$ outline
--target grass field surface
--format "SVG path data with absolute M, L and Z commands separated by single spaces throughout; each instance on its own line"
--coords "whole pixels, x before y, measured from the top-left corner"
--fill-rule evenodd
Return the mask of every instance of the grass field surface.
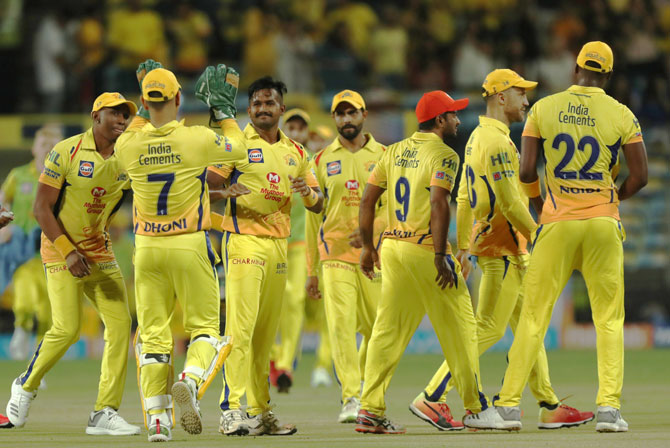
M 313 357 L 307 354 L 300 362 L 290 394 L 273 394 L 275 410 L 281 421 L 298 425 L 298 434 L 286 437 L 225 437 L 218 433 L 219 414 L 218 401 L 222 385 L 218 380 L 207 393 L 201 405 L 204 422 L 204 432 L 197 436 L 188 435 L 179 427 L 174 430 L 171 446 L 214 447 L 300 446 L 305 447 L 473 447 L 592 447 L 603 448 L 636 447 L 650 448 L 670 447 L 670 350 L 626 351 L 626 367 L 621 412 L 631 428 L 628 433 L 600 434 L 595 431 L 595 421 L 576 428 L 556 430 L 537 430 L 538 407 L 527 388 L 522 404 L 524 412 L 522 431 L 513 433 L 488 431 L 447 433 L 438 431 L 415 417 L 408 410 L 408 405 L 425 385 L 442 360 L 437 355 L 406 355 L 400 363 L 387 394 L 388 416 L 408 429 L 405 435 L 366 435 L 355 433 L 353 424 L 337 424 L 336 419 L 340 408 L 338 387 L 313 389 L 308 385 Z M 84 431 L 96 397 L 99 364 L 97 360 L 61 361 L 47 376 L 48 389 L 40 391 L 31 409 L 28 422 L 23 429 L 0 430 L 0 448 L 113 446 L 127 448 L 148 445 L 145 428 L 140 436 L 87 436 Z M 554 387 L 559 397 L 570 396 L 565 403 L 583 410 L 595 410 L 597 379 L 595 351 L 552 351 L 548 353 Z M 488 353 L 482 357 L 481 366 L 486 392 L 489 397 L 497 392 L 505 367 L 505 353 Z M 126 390 L 120 414 L 131 423 L 141 424 L 142 419 L 135 377 L 135 364 L 130 360 Z M 24 363 L 0 360 L 0 408 L 3 412 L 9 396 L 10 383 L 25 367 Z M 448 401 L 454 415 L 460 417 L 464 412 L 460 398 L 453 390 Z

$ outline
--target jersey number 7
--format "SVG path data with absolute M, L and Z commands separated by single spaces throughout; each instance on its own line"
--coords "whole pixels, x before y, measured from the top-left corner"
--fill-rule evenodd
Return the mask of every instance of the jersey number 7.
M 165 183 L 159 194 L 157 204 L 157 216 L 164 216 L 168 214 L 167 206 L 167 202 L 170 189 L 175 179 L 175 173 L 160 173 L 158 174 L 149 174 L 147 178 L 148 182 L 163 182 Z

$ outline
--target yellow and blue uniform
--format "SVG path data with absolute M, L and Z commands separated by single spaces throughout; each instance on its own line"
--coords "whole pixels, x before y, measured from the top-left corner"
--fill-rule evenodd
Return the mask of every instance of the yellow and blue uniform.
M 524 235 L 529 235 L 538 227 L 528 211 L 528 198 L 522 193 L 519 183 L 519 158 L 517 150 L 509 135 L 509 127 L 498 120 L 484 116 L 479 116 L 479 125 L 472 133 L 466 145 L 464 160 L 457 201 L 457 232 L 458 248 L 478 257 L 478 264 L 483 271 L 476 314 L 478 345 L 480 355 L 502 338 L 508 323 L 516 330 L 522 302 L 521 288 L 523 276 L 528 265 L 528 257 Z M 550 383 L 546 353 L 543 344 L 530 377 L 530 387 L 538 402 L 553 404 L 558 402 Z M 424 391 L 427 398 L 433 401 L 446 400 L 446 394 L 453 386 L 448 365 L 444 362 Z
M 363 274 L 358 263 L 361 251 L 349 245 L 349 235 L 358 228 L 358 211 L 365 183 L 385 149 L 371 134 L 365 134 L 367 143 L 356 152 L 352 152 L 343 146 L 338 138 L 314 157 L 313 166 L 317 179 L 326 199 L 322 213 L 309 215 L 306 230 L 308 250 L 308 275 L 317 276 L 320 261 L 322 272 L 324 303 L 335 370 L 342 389 L 342 402 L 352 397 L 359 398 L 361 381 L 365 370 L 365 359 L 381 291 L 381 278 L 369 279 Z M 378 205 L 380 215 L 385 212 L 381 208 L 386 201 L 385 195 Z M 357 350 L 356 332 L 364 337 Z M 383 227 L 383 220 L 377 220 L 378 236 L 380 236 L 379 227 Z
M 40 343 L 22 379 L 24 390 L 36 391 L 42 378 L 78 338 L 81 330 L 82 296 L 86 297 L 97 311 L 105 327 L 104 335 L 105 343 L 98 394 L 95 406 L 96 411 L 106 407 L 119 408 L 124 390 L 131 323 L 124 280 L 115 258 L 107 229 L 112 216 L 119 208 L 129 184 L 115 153 L 106 159 L 97 151 L 92 129 L 59 142 L 48 155 L 38 182 L 60 190 L 54 213 L 65 234 L 80 253 L 87 258 L 92 273 L 82 278 L 76 278 L 69 273 L 66 262 L 50 240 L 42 233 L 41 253 L 47 280 L 47 290 L 51 304 L 53 324 Z
M 191 339 L 183 371 L 200 385 L 203 380 L 201 375 L 193 373 L 207 370 L 217 351 L 207 339 L 219 341 L 219 286 L 215 266 L 216 256 L 209 243 L 208 232 L 211 226 L 209 197 L 206 181 L 207 168 L 210 164 L 226 162 L 240 156 L 222 136 L 203 126 L 184 126 L 183 121 L 172 120 L 157 129 L 150 122 L 123 134 L 116 143 L 116 151 L 122 167 L 126 170 L 131 181 L 134 195 L 133 220 L 135 235 L 135 293 L 138 323 L 142 345 L 141 389 L 145 399 L 169 395 L 168 384 L 170 368 L 167 362 L 153 362 L 149 359 L 166 360 L 172 352 L 173 342 L 170 325 L 177 299 L 182 307 L 184 328 Z M 149 406 L 149 414 L 163 412 L 160 407 L 153 409 Z
M 224 385 L 220 405 L 222 410 L 238 409 L 246 388 L 248 413 L 255 416 L 268 409 L 270 399 L 268 381 L 270 351 L 276 336 L 287 274 L 287 239 L 291 230 L 290 215 L 293 198 L 289 177 L 302 177 L 310 187 L 318 186 L 311 171 L 305 150 L 279 130 L 279 140 L 273 144 L 265 142 L 250 123 L 242 133 L 236 124 L 229 126 L 223 125 L 224 134 L 232 146 L 243 151 L 243 158 L 234 162 L 215 164 L 209 169 L 227 180 L 231 184 L 240 183 L 249 188 L 250 194 L 231 199 L 226 209 L 223 221 L 226 282 L 226 334 L 233 337 L 233 348 L 224 367 Z
M 509 353 L 509 364 L 497 406 L 517 406 L 548 327 L 555 302 L 574 269 L 580 270 L 587 285 L 597 337 L 599 389 L 596 401 L 598 405 L 619 408 L 623 376 L 623 332 L 624 310 L 623 255 L 622 242 L 625 235 L 619 219 L 617 190 L 613 180 L 613 173 L 618 171 L 619 151 L 623 145 L 642 141 L 642 136 L 638 121 L 630 110 L 598 88 L 573 85 L 565 91 L 543 98 L 534 105 L 529 113 L 523 135 L 541 139 L 543 156 L 546 162 L 545 175 L 546 196 L 539 227 L 536 232 L 529 268 L 524 280 L 524 302 L 514 342 Z
M 459 163 L 458 155 L 435 134 L 416 132 L 410 137 L 390 146 L 374 169 L 368 183 L 388 190 L 389 198 L 386 227 L 381 254 L 382 278 L 382 293 L 368 350 L 364 388 L 361 400 L 361 409 L 383 416 L 385 409 L 384 395 L 394 371 L 406 347 L 424 315 L 428 313 L 443 350 L 445 358 L 452 368 L 455 385 L 464 402 L 465 408 L 476 413 L 488 406 L 487 399 L 480 391 L 476 325 L 470 297 L 458 263 L 452 255 L 447 243 L 447 262 L 451 265 L 455 278 L 453 287 L 442 290 L 435 281 L 434 250 L 430 224 L 431 209 L 430 200 L 430 189 L 435 186 L 452 192 Z
M 17 268 L 12 278 L 14 299 L 12 308 L 15 318 L 14 325 L 30 332 L 33 327 L 33 318 L 35 315 L 37 321 L 36 338 L 40 340 L 51 325 L 51 311 L 46 288 L 46 280 L 41 260 L 37 252 L 35 256 Z M 14 216 L 15 231 L 19 230 L 29 235 L 39 227 L 32 210 L 36 195 L 39 176 L 40 175 L 33 160 L 28 164 L 12 169 L 0 189 L 6 202 L 11 205 Z

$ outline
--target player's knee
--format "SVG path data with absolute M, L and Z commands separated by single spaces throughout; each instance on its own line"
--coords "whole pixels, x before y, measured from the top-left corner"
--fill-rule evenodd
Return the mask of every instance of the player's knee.
M 53 325 L 49 331 L 50 334 L 57 339 L 63 342 L 64 344 L 71 345 L 78 341 L 80 336 L 80 326 L 61 326 Z

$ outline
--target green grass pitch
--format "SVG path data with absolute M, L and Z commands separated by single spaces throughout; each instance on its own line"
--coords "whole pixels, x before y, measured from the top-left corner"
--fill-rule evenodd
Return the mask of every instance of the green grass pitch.
M 353 424 L 337 424 L 336 419 L 339 409 L 339 391 L 337 387 L 313 389 L 308 385 L 313 356 L 304 356 L 296 373 L 294 387 L 288 395 L 273 394 L 275 410 L 282 421 L 297 424 L 298 432 L 295 436 L 250 438 L 224 437 L 218 433 L 220 380 L 215 383 L 203 400 L 204 430 L 202 435 L 190 436 L 179 427 L 174 430 L 171 446 L 210 447 L 266 446 L 343 447 L 350 448 L 372 446 L 387 447 L 428 446 L 471 447 L 590 447 L 605 448 L 634 447 L 653 448 L 670 446 L 670 350 L 627 351 L 622 411 L 630 426 L 629 433 L 601 434 L 595 433 L 595 421 L 577 428 L 539 431 L 536 425 L 538 407 L 527 389 L 522 405 L 525 412 L 522 431 L 517 433 L 483 431 L 473 432 L 443 433 L 414 417 L 408 410 L 408 404 L 421 390 L 441 361 L 438 355 L 406 355 L 400 363 L 387 394 L 388 416 L 408 429 L 405 435 L 364 435 L 355 433 Z M 112 446 L 125 448 L 147 446 L 146 430 L 139 436 L 121 437 L 87 436 L 84 431 L 96 394 L 99 360 L 61 361 L 47 376 L 48 389 L 40 391 L 33 405 L 27 425 L 22 429 L 0 430 L 0 446 L 9 448 L 40 447 L 73 447 Z M 595 410 L 595 397 L 597 390 L 596 356 L 593 351 L 553 351 L 548 353 L 553 383 L 559 397 L 572 395 L 567 404 L 586 410 Z M 489 353 L 482 356 L 481 367 L 486 393 L 490 396 L 497 392 L 505 367 L 505 354 Z M 121 413 L 128 421 L 139 425 L 142 420 L 136 383 L 134 359 L 129 362 L 128 378 Z M 11 380 L 25 368 L 25 363 L 2 361 L 0 365 L 1 407 L 3 411 L 8 397 Z M 464 414 L 461 399 L 453 391 L 448 401 L 456 417 Z

